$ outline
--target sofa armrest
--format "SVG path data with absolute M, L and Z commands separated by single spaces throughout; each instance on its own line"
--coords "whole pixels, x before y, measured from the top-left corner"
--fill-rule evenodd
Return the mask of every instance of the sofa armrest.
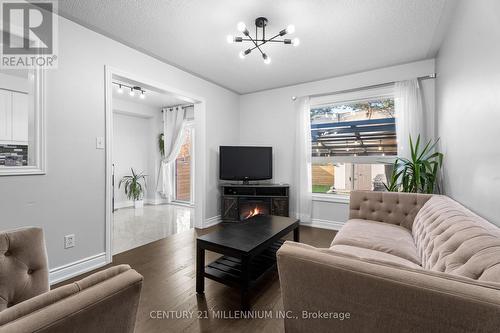
M 1 312 L 0 313 L 0 333 L 46 332 L 133 332 L 143 279 L 141 275 L 127 265 L 118 265 L 96 273 L 76 282 L 55 289 L 20 303 Z
M 430 194 L 407 193 L 391 192 L 366 191 L 351 191 L 350 196 L 350 208 L 349 219 L 362 219 L 388 223 L 402 226 L 411 230 L 415 217 L 424 204 L 433 196 Z
M 284 309 L 292 314 L 285 319 L 285 328 L 287 332 L 359 332 L 363 331 L 378 332 L 419 331 L 425 332 L 468 331 L 496 332 L 500 326 L 500 286 L 480 284 L 471 279 L 456 277 L 447 274 L 430 272 L 420 269 L 410 269 L 361 260 L 335 253 L 327 249 L 318 249 L 302 244 L 287 242 L 278 251 L 278 266 Z M 349 319 L 304 319 L 303 312 L 312 313 L 344 313 L 343 318 L 349 313 Z

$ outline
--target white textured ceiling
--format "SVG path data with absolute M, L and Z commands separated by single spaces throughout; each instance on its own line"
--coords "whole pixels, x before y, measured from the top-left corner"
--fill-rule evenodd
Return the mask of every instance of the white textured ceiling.
M 187 71 L 239 93 L 246 93 L 321 79 L 434 57 L 439 46 L 438 31 L 447 0 L 244 0 L 104 0 L 65 0 L 59 2 L 59 14 L 85 26 Z M 262 59 L 255 51 L 242 61 L 237 54 L 245 47 L 241 44 L 227 44 L 225 35 L 237 33 L 236 22 L 244 21 L 253 33 L 253 22 L 258 15 L 269 18 L 268 34 L 276 33 L 292 22 L 296 27 L 295 35 L 301 39 L 300 47 L 278 44 L 264 46 L 272 61 L 270 65 L 264 65 Z

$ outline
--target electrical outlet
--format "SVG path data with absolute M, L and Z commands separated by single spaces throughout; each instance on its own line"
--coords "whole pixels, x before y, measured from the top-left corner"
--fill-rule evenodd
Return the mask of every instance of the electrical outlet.
M 75 236 L 74 234 L 71 234 L 64 236 L 64 247 L 65 249 L 74 247 L 75 245 Z

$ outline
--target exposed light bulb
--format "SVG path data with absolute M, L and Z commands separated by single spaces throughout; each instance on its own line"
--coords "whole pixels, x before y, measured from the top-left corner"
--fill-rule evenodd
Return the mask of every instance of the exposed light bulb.
M 271 58 L 264 53 L 262 56 L 264 60 L 265 65 L 266 64 L 270 64 L 271 62 Z
M 145 94 L 143 90 L 140 95 L 141 100 L 142 99 L 145 99 Z
M 134 96 L 135 94 L 134 90 L 131 88 L 129 94 L 130 96 Z
M 239 58 L 241 59 L 245 59 L 245 55 L 244 51 L 240 51 L 239 54 Z
M 295 31 L 295 26 L 291 24 L 292 25 L 288 25 L 286 29 L 286 33 L 289 34 L 293 34 Z
M 244 32 L 246 30 L 246 26 L 244 22 L 239 22 L 237 25 L 237 30 L 241 32 Z
M 382 149 L 381 145 L 380 147 L 379 145 L 378 150 L 381 151 Z
M 299 46 L 300 44 L 300 39 L 298 38 L 294 38 L 292 41 L 292 45 L 295 46 Z
M 234 37 L 231 35 L 227 35 L 226 39 L 227 43 L 231 44 L 234 43 Z
M 122 85 L 119 85 L 118 89 L 117 90 L 118 93 L 121 94 L 123 93 L 123 90 Z

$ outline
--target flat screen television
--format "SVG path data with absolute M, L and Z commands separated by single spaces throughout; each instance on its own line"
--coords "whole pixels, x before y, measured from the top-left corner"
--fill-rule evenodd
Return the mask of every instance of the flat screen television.
M 272 147 L 240 146 L 219 146 L 219 155 L 220 163 L 219 167 L 221 180 L 241 180 L 245 182 L 252 180 L 263 180 L 272 179 Z

